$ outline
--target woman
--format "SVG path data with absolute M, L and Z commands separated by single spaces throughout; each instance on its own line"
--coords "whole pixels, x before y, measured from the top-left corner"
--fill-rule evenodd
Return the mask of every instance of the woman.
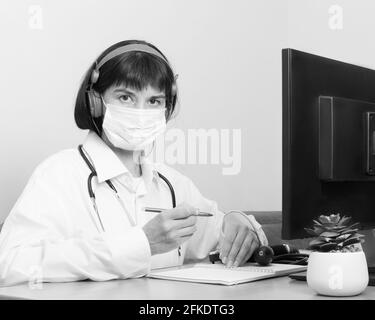
M 207 258 L 209 252 L 219 247 L 222 261 L 229 267 L 244 264 L 260 244 L 267 244 L 267 240 L 260 226 L 252 216 L 247 216 L 240 212 L 230 212 L 224 216 L 215 203 L 204 198 L 191 180 L 166 165 L 153 163 L 146 157 L 156 137 L 165 130 L 166 124 L 173 114 L 177 98 L 176 79 L 164 55 L 155 47 L 147 42 L 134 40 L 120 42 L 105 50 L 87 72 L 78 93 L 75 108 L 75 120 L 79 128 L 90 130 L 81 147 L 62 151 L 49 157 L 36 168 L 22 194 L 7 217 L 0 236 L 0 281 L 4 286 L 34 280 L 47 282 L 89 279 L 100 281 L 144 276 L 153 268 L 175 266 L 188 261 Z M 145 207 L 167 208 L 160 213 L 146 211 Z M 212 216 L 196 216 L 199 211 L 212 213 Z

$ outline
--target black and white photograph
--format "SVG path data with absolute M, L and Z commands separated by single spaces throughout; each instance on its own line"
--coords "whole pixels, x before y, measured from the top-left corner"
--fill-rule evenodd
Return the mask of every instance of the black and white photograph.
M 127 309 L 136 319 L 179 319 L 202 316 L 232 319 L 248 314 L 246 303 L 270 301 L 375 300 L 375 2 L 370 0 L 99 0 L 2 0 L 0 6 L 1 111 L 0 204 L 0 300 L 117 300 L 127 304 Z

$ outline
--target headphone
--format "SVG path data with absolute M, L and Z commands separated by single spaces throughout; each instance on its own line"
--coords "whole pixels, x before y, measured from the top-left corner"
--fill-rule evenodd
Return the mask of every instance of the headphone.
M 121 47 L 117 48 L 110 52 L 106 55 L 98 62 L 96 62 L 96 65 L 91 74 L 89 82 L 89 87 L 86 92 L 91 115 L 93 118 L 97 118 L 103 116 L 103 102 L 99 94 L 93 89 L 93 85 L 98 81 L 100 74 L 100 68 L 108 61 L 117 56 L 127 52 L 137 51 L 144 52 L 151 54 L 160 58 L 170 67 L 170 64 L 162 54 L 155 49 L 150 46 L 146 44 L 128 44 Z M 177 88 L 176 81 L 178 76 L 176 73 L 172 86 L 172 104 L 174 104 L 176 99 L 177 93 Z
M 267 266 L 274 262 L 276 263 L 287 264 L 306 265 L 308 260 L 309 255 L 300 252 L 296 247 L 286 244 L 279 245 L 275 245 L 271 246 L 264 245 L 255 250 L 253 254 L 247 262 L 255 262 L 259 265 L 263 266 Z M 217 261 L 221 261 L 219 251 L 214 251 L 209 254 L 209 258 L 210 262 L 214 264 Z

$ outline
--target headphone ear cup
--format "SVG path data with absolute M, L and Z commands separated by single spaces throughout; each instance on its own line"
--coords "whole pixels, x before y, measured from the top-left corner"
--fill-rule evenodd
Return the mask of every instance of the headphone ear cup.
M 177 81 L 178 75 L 177 73 L 174 77 L 174 81 L 172 85 L 172 99 L 173 101 L 176 97 L 177 93 Z
M 91 84 L 95 84 L 97 81 L 99 77 L 99 71 L 96 69 L 95 68 L 92 72 L 90 80 Z
M 103 103 L 100 97 L 94 90 L 91 90 L 87 92 L 89 105 L 90 107 L 90 111 L 93 118 L 97 118 L 102 116 L 103 114 Z
M 175 98 L 177 94 L 177 87 L 176 83 L 173 83 L 172 88 L 171 92 L 172 90 L 172 100 L 175 99 Z
M 260 246 L 254 253 L 254 259 L 259 265 L 266 266 L 273 262 L 272 261 L 275 255 L 273 250 L 272 247 L 268 246 Z

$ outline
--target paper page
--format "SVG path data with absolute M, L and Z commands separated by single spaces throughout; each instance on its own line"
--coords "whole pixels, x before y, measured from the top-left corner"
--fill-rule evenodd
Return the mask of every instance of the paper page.
M 246 264 L 245 266 L 234 268 L 228 268 L 222 264 L 214 264 L 201 263 L 193 265 L 176 268 L 168 268 L 168 269 L 152 271 L 149 275 L 151 277 L 174 280 L 209 283 L 214 283 L 230 285 L 233 284 L 253 281 L 293 272 L 297 269 L 303 270 L 305 267 L 279 264 L 273 264 L 269 266 L 261 266 L 254 264 Z
M 171 270 L 159 270 L 151 273 L 150 276 L 161 277 L 165 279 L 190 281 L 227 284 L 240 283 L 238 282 L 257 280 L 265 277 L 265 275 L 270 276 L 274 273 L 272 269 L 259 268 L 247 266 L 230 269 L 221 264 L 197 264 L 190 267 Z

